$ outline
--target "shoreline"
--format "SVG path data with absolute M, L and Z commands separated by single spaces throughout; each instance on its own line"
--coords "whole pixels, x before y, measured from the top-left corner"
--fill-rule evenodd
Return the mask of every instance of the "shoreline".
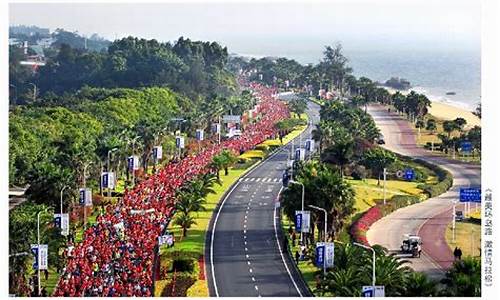
M 452 102 L 431 98 L 427 95 L 426 95 L 432 103 L 428 113 L 435 117 L 439 119 L 448 120 L 453 120 L 458 117 L 464 118 L 467 122 L 466 128 L 471 128 L 475 126 L 481 126 L 481 119 L 475 115 L 468 109 L 464 107 L 465 105 L 456 104 Z M 380 86 L 387 90 L 391 95 L 398 91 L 396 89 L 384 86 Z M 400 91 L 403 95 L 407 95 L 410 91 L 415 89 L 406 90 Z

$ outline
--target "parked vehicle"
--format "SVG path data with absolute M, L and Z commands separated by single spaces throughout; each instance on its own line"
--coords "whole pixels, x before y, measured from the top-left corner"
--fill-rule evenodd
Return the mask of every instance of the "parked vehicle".
M 459 221 L 460 222 L 464 220 L 464 216 L 463 211 L 456 211 L 455 214 L 455 221 Z
M 411 254 L 413 258 L 414 257 L 420 257 L 421 253 L 421 249 L 422 241 L 420 237 L 416 235 L 409 234 L 405 234 L 403 238 L 402 244 L 401 247 L 401 252 L 407 254 Z

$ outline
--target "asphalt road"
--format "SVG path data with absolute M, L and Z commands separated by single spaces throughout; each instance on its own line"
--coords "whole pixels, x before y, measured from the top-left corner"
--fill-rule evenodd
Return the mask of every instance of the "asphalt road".
M 275 204 L 282 186 L 282 175 L 289 154 L 285 149 L 291 150 L 292 145 L 288 144 L 244 176 L 236 183 L 216 209 L 209 226 L 206 243 L 206 265 L 210 296 L 230 297 L 235 296 L 245 297 L 272 296 L 310 296 L 307 288 L 286 252 L 283 253 L 283 237 Z M 313 124 L 319 122 L 319 106 L 310 102 L 307 112 Z M 302 135 L 302 145 L 309 136 L 313 126 L 311 124 Z M 299 137 L 295 141 L 295 148 L 299 143 Z
M 373 117 L 377 125 L 381 130 L 385 139 L 385 148 L 412 157 L 423 159 L 436 164 L 451 172 L 454 178 L 454 183 L 451 189 L 442 195 L 411 206 L 400 209 L 373 224 L 367 234 L 369 244 L 379 244 L 393 251 L 398 251 L 404 234 L 418 234 L 422 237 L 423 243 L 422 247 L 423 251 L 421 258 L 410 258 L 411 266 L 414 270 L 424 272 L 435 278 L 440 278 L 453 261 L 453 255 L 445 240 L 444 234 L 446 227 L 452 220 L 452 200 L 458 200 L 458 192 L 460 187 L 479 186 L 481 182 L 480 173 L 480 165 L 458 162 L 435 155 L 428 151 L 416 146 L 416 137 L 408 122 L 402 117 L 395 113 L 388 113 L 387 108 L 379 105 L 374 105 L 369 107 L 368 111 Z

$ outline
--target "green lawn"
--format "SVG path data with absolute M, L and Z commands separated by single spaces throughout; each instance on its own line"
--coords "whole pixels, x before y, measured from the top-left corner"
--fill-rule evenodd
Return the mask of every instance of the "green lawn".
M 481 224 L 472 223 L 467 221 L 462 222 L 456 222 L 455 235 L 455 242 L 453 242 L 453 235 L 451 223 L 449 225 L 446 230 L 446 240 L 451 249 L 454 249 L 456 246 L 462 249 L 463 256 L 480 256 L 481 238 Z
M 41 288 L 45 287 L 49 296 L 52 294 L 58 282 L 59 278 L 59 274 L 57 273 L 55 268 L 49 267 L 49 273 L 48 280 L 45 280 L 45 276 L 43 270 L 40 271 L 41 283 L 40 281 Z M 31 266 L 33 262 L 33 259 L 30 259 L 28 263 L 29 267 L 28 270 L 30 270 L 28 275 L 31 277 L 32 276 L 36 274 L 36 270 L 33 270 Z
M 355 198 L 356 200 L 355 207 L 358 213 L 363 212 L 375 205 L 377 201 L 383 201 L 383 184 L 382 180 L 379 187 L 377 184 L 377 179 L 354 180 L 348 179 L 347 181 L 351 184 L 355 192 Z M 419 183 L 393 180 L 388 180 L 386 183 L 386 199 L 388 200 L 395 195 L 419 195 L 423 191 L 417 188 Z

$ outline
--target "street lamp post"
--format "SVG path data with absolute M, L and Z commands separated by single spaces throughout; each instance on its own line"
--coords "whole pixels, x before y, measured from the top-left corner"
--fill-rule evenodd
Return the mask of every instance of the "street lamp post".
M 455 242 L 455 235 L 456 217 L 456 201 L 451 201 L 453 202 L 452 219 L 452 240 L 454 244 Z
M 376 263 L 376 255 L 375 250 L 371 247 L 355 242 L 353 244 L 357 246 L 361 247 L 365 249 L 373 251 L 372 252 L 372 287 L 374 288 L 376 284 L 376 275 L 375 271 Z
M 362 248 L 373 251 L 372 252 L 372 285 L 374 289 L 375 287 L 376 278 L 375 275 L 375 251 L 372 247 L 366 246 L 362 244 L 354 242 L 353 244 Z
M 40 270 L 40 213 L 44 212 L 46 210 L 42 210 L 37 213 L 37 264 L 38 262 L 37 269 L 37 280 L 38 284 L 37 291 L 39 297 L 41 293 L 40 284 L 41 286 Z
M 292 180 L 291 179 L 289 183 L 296 184 L 298 184 L 302 186 L 302 190 L 301 205 L 301 211 L 304 211 L 304 204 L 305 188 L 304 184 L 300 182 Z M 302 228 L 301 230 L 300 237 L 301 242 L 302 246 L 304 244 Z
M 324 212 L 324 240 L 325 246 L 326 248 L 327 236 L 327 213 L 326 209 L 318 207 L 313 205 L 310 205 L 308 206 L 314 209 L 319 210 Z M 325 277 L 326 275 L 326 259 L 323 259 L 323 271 Z
M 61 226 L 62 228 L 62 223 L 63 207 L 63 191 L 67 188 L 68 188 L 70 187 L 66 185 L 61 189 L 60 194 L 60 206 L 61 222 Z
M 385 207 L 386 204 L 386 178 L 387 172 L 386 168 L 383 168 L 383 182 L 384 180 L 383 185 L 383 203 Z
M 107 164 L 108 180 L 108 197 L 111 197 L 111 188 L 109 188 L 109 181 L 110 165 L 110 161 L 111 153 L 117 150 L 118 150 L 118 148 L 114 148 L 110 150 L 108 150 L 107 155 Z

